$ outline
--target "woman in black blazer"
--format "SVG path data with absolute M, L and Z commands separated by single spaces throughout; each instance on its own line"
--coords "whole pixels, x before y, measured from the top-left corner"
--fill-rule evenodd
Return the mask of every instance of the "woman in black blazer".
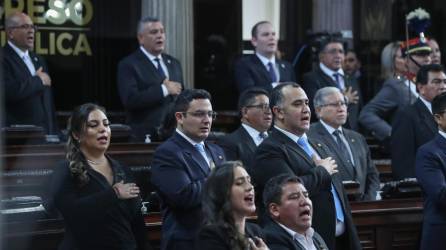
M 141 211 L 141 201 L 139 197 L 139 189 L 130 177 L 130 173 L 117 162 L 104 154 L 110 145 L 111 133 L 108 120 L 102 107 L 87 103 L 77 108 L 72 114 L 68 122 L 68 136 L 66 160 L 57 165 L 52 178 L 51 186 L 50 207 L 54 205 L 63 216 L 65 224 L 65 235 L 59 249 L 91 249 L 140 250 L 144 249 L 146 241 L 144 223 Z
M 246 249 L 257 250 L 267 250 L 268 248 L 262 239 L 263 235 L 260 228 L 255 224 L 245 222 L 247 217 L 255 213 L 254 189 L 250 177 L 244 168 L 241 162 L 236 161 L 234 162 L 227 162 L 215 169 L 208 178 L 204 188 L 203 197 L 204 224 L 198 233 L 196 244 L 196 249 L 204 250 L 208 249 L 211 250 L 242 250 Z

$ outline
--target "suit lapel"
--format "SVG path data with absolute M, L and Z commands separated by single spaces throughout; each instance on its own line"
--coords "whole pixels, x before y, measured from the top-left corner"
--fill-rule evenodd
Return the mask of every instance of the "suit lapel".
M 267 79 L 269 79 L 270 82 L 272 82 L 272 80 L 266 68 L 258 57 L 254 54 L 253 56 L 252 54 L 252 59 L 253 63 L 259 72 L 260 72 L 264 75 L 263 77 Z
M 242 125 L 238 129 L 237 134 L 239 134 L 241 138 L 241 140 L 247 143 L 247 147 L 250 152 L 253 153 L 254 153 L 257 147 L 253 139 Z
M 416 110 L 417 108 L 417 113 L 419 114 L 421 119 L 421 123 L 425 124 L 428 130 L 434 134 L 437 133 L 437 125 L 432 115 L 426 106 L 421 100 L 422 99 L 418 99 L 415 104 Z
M 210 173 L 210 168 L 206 161 L 200 153 L 199 151 L 194 148 L 195 147 L 179 134 L 175 132 L 175 139 L 180 146 L 183 150 L 183 154 L 185 159 L 187 159 L 191 163 L 195 163 L 195 164 L 206 176 Z
M 349 168 L 353 178 L 351 179 L 355 180 L 357 175 L 358 176 L 362 176 L 360 165 L 360 161 L 361 159 L 359 158 L 358 151 L 361 146 L 358 140 L 355 140 L 349 130 L 343 129 L 345 139 L 346 139 L 349 145 L 353 158 L 354 162 L 353 169 Z
M 322 69 L 321 70 L 319 65 L 316 69 L 318 72 L 318 74 L 321 78 L 321 86 L 330 86 L 337 87 L 337 83 L 328 75 L 323 72 Z
M 289 137 L 278 130 L 274 128 L 272 132 L 272 133 L 276 135 L 276 137 L 282 144 L 284 146 L 290 150 L 298 154 L 299 155 L 306 161 L 311 165 L 314 165 L 314 162 L 298 144 L 289 138 Z
M 277 81 L 282 82 L 283 82 L 282 79 L 283 79 L 285 75 L 287 75 L 288 72 L 287 71 L 286 65 L 280 60 L 279 61 L 276 57 L 276 64 L 278 68 L 280 79 Z
M 218 153 L 212 146 L 207 143 L 205 143 L 207 151 L 209 152 L 211 159 L 210 166 L 211 170 L 215 168 L 215 166 L 221 164 L 224 160 L 224 156 Z
M 25 63 L 14 50 L 13 48 L 8 45 L 10 44 L 6 44 L 5 49 L 6 47 L 5 51 L 11 55 L 11 57 L 14 61 L 16 65 L 21 68 L 21 72 L 27 72 L 25 73 L 29 76 L 31 76 L 31 73 L 30 73 L 28 68 Z M 36 69 L 37 71 L 37 68 Z
M 337 143 L 332 136 L 320 122 L 315 123 L 315 128 L 317 132 L 322 140 L 332 151 L 337 157 L 339 159 L 342 161 L 342 164 L 338 164 L 338 167 L 343 169 L 346 173 L 348 173 L 351 178 L 354 179 L 355 173 L 354 175 L 354 170 L 347 165 L 348 163 L 344 162 L 344 160 L 342 154 L 339 149 Z M 355 161 L 356 163 L 356 157 L 355 159 L 354 157 Z M 345 132 L 344 135 L 345 137 Z M 350 140 L 349 143 L 350 145 Z

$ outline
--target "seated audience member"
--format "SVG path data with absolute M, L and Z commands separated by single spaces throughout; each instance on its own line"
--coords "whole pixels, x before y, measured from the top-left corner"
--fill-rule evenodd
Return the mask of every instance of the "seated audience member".
M 117 82 L 118 92 L 122 103 L 126 111 L 126 122 L 130 125 L 131 129 L 132 141 L 143 142 L 148 134 L 152 140 L 158 140 L 158 130 L 165 117 L 168 110 L 173 104 L 176 97 L 183 89 L 183 76 L 180 62 L 175 58 L 167 54 L 163 53 L 165 48 L 165 31 L 162 22 L 158 19 L 150 17 L 146 17 L 139 21 L 137 29 L 137 36 L 140 47 L 134 52 L 119 62 L 117 76 Z
M 261 21 L 254 25 L 251 31 L 251 42 L 255 49 L 255 54 L 243 56 L 236 62 L 234 66 L 235 82 L 240 94 L 247 89 L 254 87 L 259 87 L 264 89 L 269 92 L 277 85 L 282 82 L 292 81 L 296 81 L 293 67 L 291 64 L 276 57 L 278 40 L 273 25 L 267 21 Z
M 415 178 L 415 156 L 419 147 L 434 138 L 438 131 L 437 125 L 432 114 L 432 110 L 431 103 L 434 97 L 446 91 L 446 76 L 444 72 L 444 68 L 438 64 L 423 65 L 418 72 L 416 80 L 416 84 L 419 97 L 414 104 L 405 107 L 396 113 L 392 126 L 391 144 L 392 172 L 394 180 L 400 180 L 406 178 Z
M 432 62 L 432 64 L 441 64 L 441 51 L 437 42 L 436 39 L 432 38 L 431 38 L 427 40 L 427 43 L 432 50 L 431 56 Z
M 251 88 L 242 93 L 239 98 L 239 110 L 241 118 L 241 126 L 233 132 L 219 139 L 217 143 L 224 149 L 227 160 L 239 160 L 248 168 L 251 166 L 257 146 L 268 136 L 267 132 L 271 125 L 272 119 L 272 115 L 269 103 L 268 93 L 264 90 L 260 88 Z
M 16 12 L 5 18 L 5 30 L 7 38 L 7 42 L 3 49 L 2 57 L 3 81 L 3 87 L 5 103 L 4 106 L 4 123 L 2 124 L 7 126 L 19 124 L 33 125 L 43 127 L 46 134 L 58 134 L 52 90 L 51 79 L 44 59 L 33 52 L 36 27 L 29 16 L 24 13 Z
M 269 218 L 265 224 L 264 231 L 268 247 L 272 250 L 317 250 L 328 249 L 322 237 L 311 227 L 312 223 L 313 209 L 312 203 L 309 197 L 309 194 L 299 177 L 293 175 L 283 174 L 272 178 L 266 183 L 263 195 L 263 201 L 267 211 Z
M 52 177 L 48 206 L 50 210 L 53 206 L 63 215 L 65 227 L 65 235 L 59 249 L 81 249 L 85 250 L 112 249 L 118 250 L 127 249 L 145 250 L 145 246 L 147 233 L 141 212 L 141 200 L 139 196 L 140 190 L 133 181 L 129 169 L 122 166 L 105 154 L 109 146 L 111 137 L 110 123 L 105 114 L 104 109 L 94 104 L 87 103 L 75 109 L 68 122 L 68 136 L 66 160 L 57 165 Z
M 430 56 L 431 52 L 431 48 L 425 43 L 418 38 L 414 38 L 409 41 L 409 46 L 405 43 L 401 43 L 401 52 L 406 64 L 407 71 L 404 73 L 404 77 L 387 79 L 384 83 L 381 89 L 369 103 L 363 107 L 359 116 L 359 120 L 360 124 L 385 146 L 389 146 L 391 131 L 391 124 L 393 120 L 395 112 L 399 109 L 407 105 L 412 104 L 416 101 L 418 95 L 415 84 L 415 77 L 419 69 L 423 65 L 430 64 L 431 60 Z
M 341 127 L 347 122 L 347 106 L 343 95 L 340 90 L 334 87 L 324 87 L 316 92 L 314 99 L 315 111 L 320 121 L 311 125 L 308 135 L 310 138 L 317 139 L 327 145 L 333 155 L 338 166 L 338 175 L 342 181 L 355 181 L 360 183 L 360 195 L 359 200 L 375 200 L 380 183 L 378 172 L 371 158 L 370 150 L 364 137 L 360 134 L 354 131 Z
M 358 128 L 358 123 L 357 121 L 360 108 L 362 101 L 360 94 L 360 89 L 358 83 L 355 78 L 345 74 L 342 68 L 342 64 L 345 57 L 345 52 L 343 42 L 334 38 L 327 38 L 322 44 L 318 51 L 319 65 L 312 71 L 304 74 L 302 88 L 304 89 L 308 96 L 310 103 L 311 112 L 314 112 L 313 98 L 317 90 L 324 87 L 331 86 L 339 88 L 348 99 L 348 111 L 350 114 L 347 126 L 352 129 L 357 130 Z M 316 117 L 314 115 L 312 121 L 316 121 Z
M 161 250 L 185 250 L 194 249 L 194 241 L 202 219 L 201 207 L 202 203 L 202 190 L 205 182 L 214 167 L 223 163 L 225 159 L 223 151 L 219 146 L 205 141 L 211 130 L 212 122 L 216 116 L 216 112 L 212 110 L 211 97 L 207 91 L 200 89 L 186 89 L 177 97 L 172 113 L 176 120 L 176 129 L 172 136 L 158 147 L 153 156 L 151 167 L 152 171 L 151 180 L 161 201 L 162 219 L 162 229 Z
M 416 176 L 422 188 L 424 197 L 423 224 L 421 243 L 420 250 L 437 250 L 444 249 L 444 237 L 446 233 L 446 154 L 446 93 L 442 93 L 434 98 L 432 102 L 432 111 L 439 130 L 435 137 L 430 141 L 419 148 L 416 157 Z
M 198 234 L 196 245 L 196 249 L 203 250 L 231 250 L 260 249 L 264 250 L 268 249 L 262 239 L 262 230 L 255 224 L 246 222 L 247 217 L 256 213 L 254 189 L 250 177 L 240 161 L 229 161 L 215 169 L 208 178 L 203 189 L 203 202 L 204 224 Z
M 250 173 L 258 187 L 257 191 L 262 192 L 266 183 L 270 178 L 282 174 L 292 174 L 300 177 L 308 190 L 314 206 L 313 224 L 315 228 L 322 237 L 330 249 L 360 249 L 361 247 L 351 215 L 351 210 L 343 186 L 337 174 L 337 166 L 327 146 L 320 142 L 308 137 L 306 133 L 310 126 L 310 112 L 308 99 L 303 89 L 297 83 L 284 83 L 273 89 L 270 100 L 274 118 L 274 126 L 269 136 L 259 146 L 256 151 L 255 160 Z M 258 215 L 261 220 L 266 214 L 265 208 L 258 200 Z

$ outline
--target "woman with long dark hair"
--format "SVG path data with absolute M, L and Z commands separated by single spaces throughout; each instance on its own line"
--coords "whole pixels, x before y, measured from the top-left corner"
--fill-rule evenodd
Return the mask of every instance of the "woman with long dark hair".
M 141 201 L 139 197 L 139 188 L 133 182 L 127 169 L 105 154 L 109 146 L 111 137 L 110 123 L 103 108 L 94 104 L 88 103 L 75 108 L 68 122 L 68 136 L 66 160 L 56 165 L 51 184 L 51 203 L 62 214 L 65 224 L 65 235 L 59 249 L 88 249 L 143 250 L 145 243 L 145 232 L 143 218 L 141 212 Z
M 199 232 L 196 244 L 196 248 L 202 250 L 208 249 L 216 250 L 223 249 L 238 250 L 253 249 L 266 250 L 268 248 L 262 239 L 261 229 L 255 224 L 246 222 L 246 218 L 255 213 L 254 189 L 249 175 L 248 175 L 241 162 L 227 162 L 215 169 L 208 178 L 204 188 L 203 197 L 204 224 Z

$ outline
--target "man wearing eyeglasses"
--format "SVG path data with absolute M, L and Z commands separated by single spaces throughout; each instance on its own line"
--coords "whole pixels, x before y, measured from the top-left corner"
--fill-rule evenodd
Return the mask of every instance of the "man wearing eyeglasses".
M 354 181 L 360 184 L 358 201 L 376 200 L 377 191 L 379 190 L 380 184 L 378 172 L 371 158 L 370 150 L 365 139 L 361 134 L 343 127 L 347 120 L 347 105 L 343 94 L 336 87 L 324 87 L 316 92 L 314 99 L 314 103 L 316 114 L 319 118 L 318 122 L 311 125 L 308 135 L 312 138 L 320 140 L 331 150 L 338 165 L 338 175 L 342 181 Z
M 417 74 L 416 81 L 416 85 L 419 96 L 415 103 L 405 107 L 396 114 L 392 127 L 391 143 L 392 173 L 395 180 L 400 180 L 406 178 L 415 178 L 415 155 L 419 147 L 435 137 L 437 133 L 437 125 L 432 114 L 431 101 L 438 95 L 446 91 L 446 77 L 443 66 L 436 64 L 428 64 L 421 67 Z
M 9 16 L 5 20 L 5 29 L 8 41 L 3 49 L 4 55 L 2 60 L 4 79 L 5 107 L 5 126 L 20 124 L 42 126 L 45 130 L 46 134 L 57 134 L 57 130 L 52 92 L 51 87 L 52 83 L 44 60 L 32 51 L 34 47 L 34 40 L 36 28 L 30 18 L 30 17 L 23 13 L 16 12 Z
M 342 68 L 342 64 L 344 60 L 345 54 L 343 42 L 335 38 L 330 37 L 322 41 L 318 55 L 319 60 L 319 64 L 313 71 L 306 73 L 303 77 L 303 81 L 302 86 L 309 98 L 311 111 L 314 113 L 313 97 L 318 89 L 329 86 L 338 87 L 347 98 L 349 117 L 346 125 L 351 129 L 358 130 L 358 123 L 357 119 L 362 101 L 358 84 L 355 78 L 349 75 L 345 74 Z M 311 121 L 316 121 L 315 115 Z
M 241 126 L 233 132 L 219 139 L 217 143 L 224 149 L 226 156 L 228 160 L 241 160 L 247 169 L 252 165 L 255 151 L 257 147 L 268 135 L 268 131 L 272 122 L 272 113 L 269 104 L 268 92 L 266 90 L 259 88 L 250 88 L 242 93 L 239 98 L 238 104 L 241 120 Z
M 163 219 L 161 249 L 165 250 L 174 249 L 194 249 L 193 242 L 201 222 L 201 193 L 206 179 L 214 167 L 221 164 L 225 159 L 223 151 L 220 147 L 211 143 L 205 142 L 211 130 L 211 125 L 217 114 L 212 109 L 210 94 L 206 90 L 194 89 L 186 89 L 176 99 L 174 107 L 174 114 L 177 125 L 175 133 L 156 149 L 151 166 L 152 173 L 151 182 L 155 187 L 161 201 L 162 215 Z

